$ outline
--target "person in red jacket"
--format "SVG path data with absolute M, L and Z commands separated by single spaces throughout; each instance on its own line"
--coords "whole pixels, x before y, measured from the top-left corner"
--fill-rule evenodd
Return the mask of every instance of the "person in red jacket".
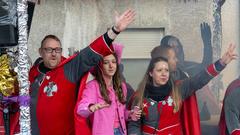
M 177 74 L 178 75 L 174 78 L 177 80 L 182 80 L 189 77 L 196 75 L 201 69 L 203 69 L 212 63 L 212 58 L 213 52 L 212 54 L 211 35 L 211 29 L 208 23 L 204 22 L 200 24 L 201 37 L 203 42 L 203 57 L 201 62 L 200 63 L 192 61 L 187 61 L 185 58 L 183 47 L 182 43 L 181 43 L 180 39 L 172 35 L 169 35 L 165 36 L 161 39 L 160 46 L 169 46 L 173 48 L 176 54 L 176 56 L 178 60 L 177 64 L 177 68 L 174 70 Z M 184 118 L 182 121 L 183 125 L 188 128 L 184 128 L 184 134 L 187 135 L 201 135 L 200 120 L 200 119 L 204 118 L 205 115 L 201 115 L 201 117 L 200 118 L 198 107 L 202 108 L 202 102 L 201 100 L 205 100 L 209 101 L 209 96 L 210 98 L 211 94 L 205 94 L 207 93 L 211 93 L 208 86 L 204 86 L 202 91 L 198 91 L 198 95 L 202 95 L 206 96 L 200 100 L 198 100 L 197 99 L 196 93 L 195 93 L 183 102 L 182 110 L 181 114 Z M 216 107 L 212 107 L 210 112 L 215 112 L 219 109 Z M 208 102 L 208 106 L 217 102 Z M 214 101 L 214 99 L 210 100 Z
M 32 134 L 37 135 L 37 134 L 46 135 L 75 135 L 74 122 L 74 109 L 77 98 L 78 85 L 81 79 L 87 71 L 93 67 L 98 64 L 102 57 L 108 55 L 112 53 L 111 44 L 115 37 L 129 25 L 134 19 L 135 13 L 133 10 L 129 9 L 122 14 L 115 17 L 116 18 L 115 25 L 104 34 L 91 43 L 88 47 L 84 48 L 81 52 L 67 59 L 62 57 L 62 53 L 61 42 L 57 37 L 53 35 L 49 35 L 44 38 L 41 43 L 41 47 L 39 48 L 39 52 L 44 61 L 36 65 L 31 68 L 29 75 L 29 79 L 31 84 L 30 89 L 31 101 L 30 105 L 31 109 L 31 122 Z
M 200 122 L 199 114 L 198 109 L 197 102 L 195 94 L 192 95 L 183 101 L 185 102 L 182 103 L 181 116 L 181 122 L 184 128 L 183 129 L 184 135 L 190 135 L 192 134 L 197 135 L 201 135 Z M 172 47 L 168 45 L 162 45 L 154 48 L 151 52 L 151 57 L 153 58 L 158 57 L 160 56 L 168 59 L 169 64 L 170 68 L 174 81 L 179 83 L 180 82 L 186 78 L 189 78 L 189 74 L 186 72 L 185 72 L 179 68 L 177 63 L 178 61 L 176 52 L 173 47 Z M 199 71 L 201 71 L 197 68 L 196 70 Z
M 183 101 L 190 96 L 197 90 L 205 85 L 214 77 L 221 71 L 222 71 L 227 64 L 237 57 L 234 52 L 235 46 L 230 45 L 228 49 L 222 57 L 221 59 L 210 65 L 205 69 L 203 69 L 196 75 L 192 77 L 184 79 L 180 83 L 176 83 L 172 77 L 167 59 L 163 57 L 158 57 L 151 59 L 150 63 L 146 72 L 143 79 L 139 85 L 135 98 L 132 104 L 132 108 L 137 105 L 143 110 L 143 114 L 140 120 L 136 121 L 130 121 L 128 125 L 128 133 L 131 135 L 147 135 L 151 134 L 164 135 L 170 135 L 168 134 L 177 135 L 184 135 L 183 128 L 184 128 L 181 122 L 182 117 L 180 117 L 180 113 Z

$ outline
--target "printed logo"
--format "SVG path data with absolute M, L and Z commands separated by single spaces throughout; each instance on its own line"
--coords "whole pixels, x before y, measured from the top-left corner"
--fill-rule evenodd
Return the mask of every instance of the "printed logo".
M 53 96 L 53 92 L 57 92 L 57 87 L 56 83 L 52 82 L 49 82 L 47 86 L 44 87 L 44 93 L 48 94 L 46 95 L 50 97 Z
M 173 100 L 170 95 L 167 100 L 168 106 L 172 106 L 173 104 Z

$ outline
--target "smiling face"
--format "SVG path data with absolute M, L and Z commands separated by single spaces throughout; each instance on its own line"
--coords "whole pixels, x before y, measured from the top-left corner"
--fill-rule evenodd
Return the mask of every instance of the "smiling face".
M 153 85 L 158 87 L 159 86 L 164 85 L 168 82 L 170 73 L 169 71 L 169 67 L 167 62 L 165 61 L 160 61 L 156 63 L 155 62 L 154 69 L 153 67 L 152 71 L 149 72 L 149 75 L 152 77 Z
M 116 73 L 117 67 L 117 62 L 116 58 L 112 53 L 111 55 L 105 56 L 103 59 L 102 66 L 102 70 L 103 76 L 110 78 L 114 76 L 113 75 Z
M 61 61 L 62 51 L 60 42 L 56 40 L 51 38 L 47 38 L 43 43 L 40 49 L 39 50 L 40 55 L 43 59 L 44 65 L 48 68 L 52 69 L 56 67 L 57 67 L 57 66 L 60 62 Z

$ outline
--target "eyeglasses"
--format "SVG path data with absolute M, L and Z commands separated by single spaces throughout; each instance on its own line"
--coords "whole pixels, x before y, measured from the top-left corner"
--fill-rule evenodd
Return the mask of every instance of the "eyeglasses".
M 53 48 L 47 47 L 49 48 L 41 48 L 43 49 L 48 53 L 52 53 L 53 51 L 53 50 L 57 53 L 61 53 L 62 52 L 62 48 L 58 47 L 57 48 Z

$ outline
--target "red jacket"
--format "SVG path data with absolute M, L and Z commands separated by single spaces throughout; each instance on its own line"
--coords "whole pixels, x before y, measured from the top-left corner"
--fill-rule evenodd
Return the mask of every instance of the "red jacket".
M 181 111 L 175 112 L 173 112 L 174 106 L 172 97 L 169 94 L 164 100 L 157 102 L 153 100 L 149 97 L 145 97 L 145 98 L 143 106 L 143 113 L 145 115 L 141 117 L 141 120 L 135 121 L 130 121 L 128 127 L 129 133 L 132 134 L 141 134 L 142 132 L 150 134 L 167 135 L 171 134 L 176 135 L 186 135 L 185 131 L 191 131 L 187 134 L 190 134 L 196 132 L 190 128 L 195 128 L 190 126 L 190 124 L 186 122 L 189 126 L 188 127 L 181 122 L 182 119 L 186 120 L 180 115 Z M 184 99 L 188 98 L 194 92 L 199 89 L 205 85 L 225 67 L 222 65 L 220 65 L 219 61 L 214 64 L 211 64 L 207 69 L 203 70 L 199 73 L 191 78 L 187 79 L 185 79 L 178 84 L 175 84 L 179 86 L 180 93 Z M 196 130 L 197 135 L 201 133 Z M 219 71 L 215 70 L 217 69 L 221 70 Z
M 20 132 L 19 117 L 20 114 L 18 110 L 17 112 L 13 113 L 10 113 L 10 135 L 12 135 L 16 134 Z M 0 114 L 0 135 L 5 135 L 5 130 L 3 116 L 3 111 L 1 111 Z M 14 108 L 17 109 L 18 109 L 18 105 L 15 105 Z
M 31 84 L 40 84 L 39 89 L 31 89 L 31 93 L 37 90 L 36 115 L 38 128 L 41 135 L 71 135 L 75 134 L 74 123 L 74 109 L 76 101 L 77 83 L 78 85 L 80 79 L 85 72 L 91 68 L 89 67 L 96 65 L 100 61 L 100 57 L 110 54 L 112 52 L 106 43 L 103 36 L 101 36 L 92 43 L 90 47 L 86 48 L 76 55 L 64 60 L 62 60 L 60 64 L 55 68 L 45 74 L 43 80 L 36 83 L 37 77 L 41 74 L 37 66 L 32 67 L 29 75 Z M 69 80 L 72 78 L 76 79 L 73 81 Z M 69 63 L 73 64 L 69 68 Z M 31 105 L 35 106 L 34 105 L 31 100 Z M 79 66 L 81 68 L 75 68 Z M 76 63 L 71 63 L 73 61 Z

